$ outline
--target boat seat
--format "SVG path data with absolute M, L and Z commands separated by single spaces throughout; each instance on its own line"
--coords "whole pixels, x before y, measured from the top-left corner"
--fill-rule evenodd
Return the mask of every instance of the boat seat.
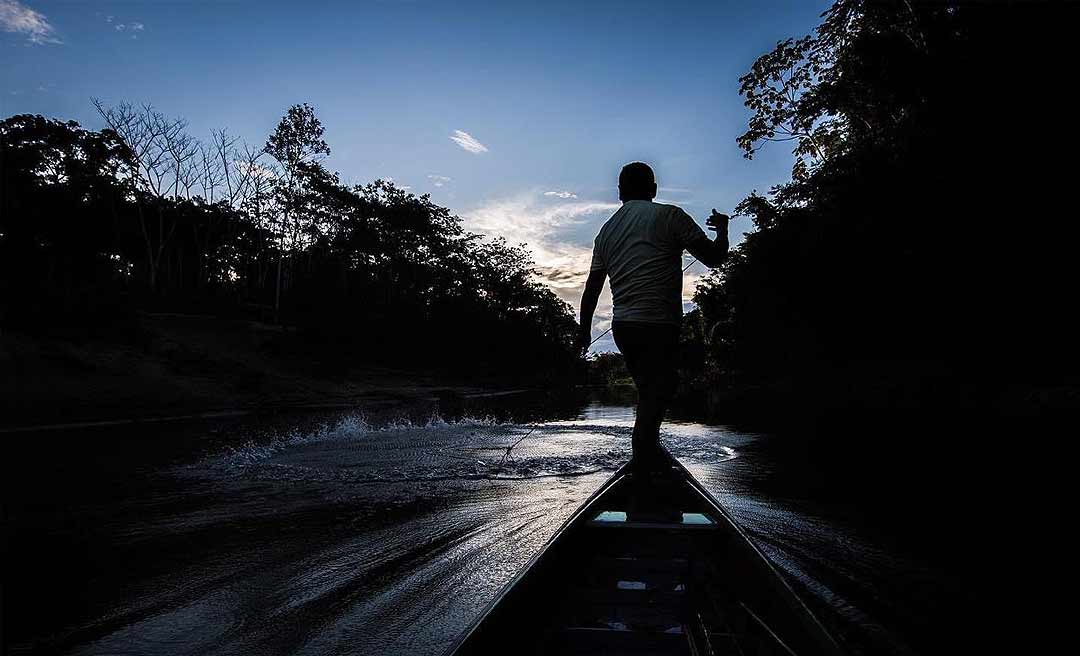
M 635 529 L 671 529 L 692 531 L 699 530 L 717 530 L 718 526 L 717 522 L 706 514 L 698 512 L 687 512 L 669 513 L 644 509 L 642 510 L 606 510 L 599 512 L 588 522 L 588 526 L 600 528 Z
M 667 560 L 627 557 L 597 558 L 590 563 L 589 569 L 581 575 L 582 584 L 592 589 L 604 591 L 621 591 L 620 597 L 634 598 L 636 596 L 653 595 L 657 593 L 678 593 L 684 591 L 690 571 L 689 563 L 684 560 Z
M 647 604 L 623 605 L 604 602 L 596 603 L 580 603 L 567 610 L 561 622 L 566 628 L 601 628 L 619 630 L 629 630 L 648 633 L 680 632 L 685 614 L 682 603 L 653 605 Z

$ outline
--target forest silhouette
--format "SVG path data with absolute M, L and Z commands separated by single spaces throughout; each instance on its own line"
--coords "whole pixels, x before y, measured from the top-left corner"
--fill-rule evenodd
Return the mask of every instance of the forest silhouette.
M 724 267 L 705 279 L 694 295 L 702 316 L 687 323 L 687 341 L 703 344 L 707 357 L 697 374 L 712 389 L 766 389 L 759 402 L 812 409 L 831 404 L 843 408 L 996 408 L 1026 411 L 1046 404 L 1075 406 L 1078 365 L 1075 312 L 1077 226 L 1062 195 L 1073 175 L 1052 132 L 1069 121 L 1070 103 L 1060 94 L 1068 25 L 1075 25 L 1076 10 L 1067 3 L 873 2 L 842 0 L 828 10 L 814 35 L 786 40 L 755 61 L 739 86 L 751 116 L 738 144 L 749 159 L 763 147 L 792 146 L 795 159 L 791 179 L 765 194 L 751 193 L 736 210 L 755 226 Z M 744 394 L 735 405 L 754 403 Z
M 503 368 L 511 358 L 515 366 L 554 375 L 577 362 L 572 343 L 575 324 L 568 306 L 534 278 L 527 249 L 466 232 L 450 211 L 384 180 L 348 187 L 320 163 L 330 151 L 314 109 L 307 104 L 291 107 L 263 146 L 241 144 L 222 129 L 205 144 L 186 134 L 183 119 L 170 119 L 150 106 L 96 104 L 108 127 L 97 132 L 38 116 L 14 116 L 0 123 L 4 141 L 3 198 L 4 323 L 10 328 L 61 337 L 120 334 L 137 310 L 180 311 L 257 319 L 298 327 L 307 349 L 328 351 L 333 359 L 451 364 Z
M 727 262 L 699 285 L 683 331 L 684 392 L 705 396 L 723 407 L 762 405 L 991 406 L 1010 390 L 1070 390 L 1078 386 L 1074 311 L 1076 222 L 1064 205 L 1071 174 L 1055 131 L 1071 123 L 1060 70 L 1075 10 L 1058 3 L 979 3 L 839 0 L 828 10 L 814 35 L 785 40 L 754 63 L 739 85 L 751 118 L 737 145 L 749 156 L 787 141 L 796 156 L 790 180 L 769 191 L 751 193 L 736 210 L 755 225 Z M 331 150 L 312 106 L 291 106 L 264 144 L 244 144 L 222 129 L 203 142 L 186 133 L 186 124 L 145 105 L 95 103 L 106 127 L 99 131 L 39 116 L 19 115 L 1 121 L 0 318 L 5 330 L 63 338 L 126 335 L 139 311 L 187 312 L 262 320 L 297 328 L 305 348 L 333 354 L 328 360 L 434 363 L 529 374 L 535 380 L 573 382 L 579 369 L 573 312 L 534 276 L 527 248 L 470 234 L 449 210 L 384 180 L 349 187 L 322 163 Z M 622 370 L 604 357 L 602 378 Z

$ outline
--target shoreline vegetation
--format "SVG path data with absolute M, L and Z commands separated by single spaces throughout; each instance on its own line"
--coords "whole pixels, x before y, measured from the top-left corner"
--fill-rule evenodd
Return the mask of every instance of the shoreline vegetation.
M 5 392 L 3 422 L 186 408 L 263 407 L 416 394 L 443 389 L 565 388 L 627 381 L 617 356 L 579 357 L 573 310 L 537 279 L 527 248 L 469 233 L 449 210 L 384 180 L 349 186 L 323 164 L 331 150 L 313 106 L 293 105 L 263 144 L 245 144 L 222 128 L 201 141 L 188 133 L 186 123 L 152 107 L 94 101 L 105 127 L 97 132 L 43 116 L 17 115 L 0 122 L 0 384 Z M 716 419 L 763 418 L 781 422 L 845 412 L 1043 416 L 1080 411 L 1080 344 L 1074 306 L 1080 226 L 1066 210 L 1073 169 L 1060 162 L 1061 143 L 1045 134 L 1048 126 L 1071 124 L 1071 104 L 1053 99 L 1062 79 L 1059 51 L 1077 11 L 1050 5 L 837 1 L 813 34 L 780 42 L 753 63 L 738 84 L 750 117 L 737 145 L 750 160 L 763 148 L 793 148 L 791 179 L 762 194 L 753 189 L 736 210 L 754 226 L 724 265 L 701 280 L 684 323 L 681 404 Z
M 501 373 L 463 375 L 461 371 L 412 368 L 360 363 L 344 368 L 333 362 L 333 355 L 291 350 L 288 345 L 303 338 L 296 330 L 271 323 L 172 313 L 138 314 L 136 337 L 130 341 L 50 339 L 8 332 L 0 336 L 0 432 L 62 429 L 70 425 L 152 422 L 202 417 L 415 406 L 432 403 L 441 410 L 477 399 L 508 395 L 597 394 L 633 403 L 634 387 L 618 353 L 603 354 L 591 360 L 578 384 L 552 389 L 527 378 L 514 378 Z M 935 362 L 873 363 L 843 371 L 820 371 L 814 381 L 776 381 L 765 387 L 708 386 L 685 371 L 673 412 L 676 417 L 770 429 L 892 413 L 907 416 L 981 414 L 1018 418 L 1073 413 L 1080 408 L 1080 386 L 1016 386 L 998 390 L 994 397 L 981 397 L 977 384 L 959 385 L 953 372 L 934 370 Z M 906 366 L 907 377 L 894 375 Z
M 320 410 L 372 409 L 387 406 L 435 403 L 451 407 L 470 399 L 521 393 L 536 390 L 504 376 L 466 376 L 436 369 L 406 369 L 367 364 L 343 368 L 326 365 L 324 353 L 319 361 L 280 348 L 301 337 L 283 326 L 259 322 L 177 314 L 139 314 L 137 336 L 131 342 L 52 339 L 9 333 L 0 336 L 0 397 L 0 431 L 45 430 L 69 425 L 127 423 L 218 416 Z
M 0 388 L 5 389 L 2 424 L 55 423 L 54 417 L 86 418 L 188 414 L 194 410 L 342 405 L 381 399 L 422 397 L 440 389 L 463 392 L 560 384 L 582 367 L 573 343 L 576 325 L 569 306 L 536 279 L 527 249 L 466 232 L 450 211 L 383 180 L 347 187 L 320 162 L 330 152 L 314 110 L 307 105 L 292 106 L 262 147 L 243 145 L 222 130 L 204 144 L 187 134 L 184 120 L 168 118 L 150 106 L 97 106 L 108 127 L 98 132 L 39 116 L 19 115 L 1 121 L 0 333 Z

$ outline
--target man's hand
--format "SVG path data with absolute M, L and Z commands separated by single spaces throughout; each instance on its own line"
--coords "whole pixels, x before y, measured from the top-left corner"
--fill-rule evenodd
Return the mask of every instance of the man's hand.
M 583 353 L 589 348 L 591 340 L 591 322 L 585 323 L 579 326 L 576 340 L 576 344 L 579 350 Z
M 686 249 L 700 262 L 706 266 L 712 268 L 719 267 L 727 258 L 729 249 L 728 232 L 729 216 L 718 212 L 714 209 L 706 221 L 706 226 L 716 234 L 711 241 L 704 233 L 698 232 L 693 242 L 686 244 Z
M 720 213 L 713 207 L 710 217 L 706 220 L 706 224 L 709 229 L 717 233 L 717 236 L 724 235 L 726 238 L 730 218 L 728 215 Z

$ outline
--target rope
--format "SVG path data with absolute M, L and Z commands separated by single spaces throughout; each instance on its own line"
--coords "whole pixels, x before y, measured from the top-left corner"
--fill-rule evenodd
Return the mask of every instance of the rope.
M 528 432 L 512 444 L 506 448 L 505 452 L 499 463 L 501 465 L 505 463 L 509 459 L 513 461 L 512 450 L 535 431 L 539 427 L 539 423 L 532 426 Z

